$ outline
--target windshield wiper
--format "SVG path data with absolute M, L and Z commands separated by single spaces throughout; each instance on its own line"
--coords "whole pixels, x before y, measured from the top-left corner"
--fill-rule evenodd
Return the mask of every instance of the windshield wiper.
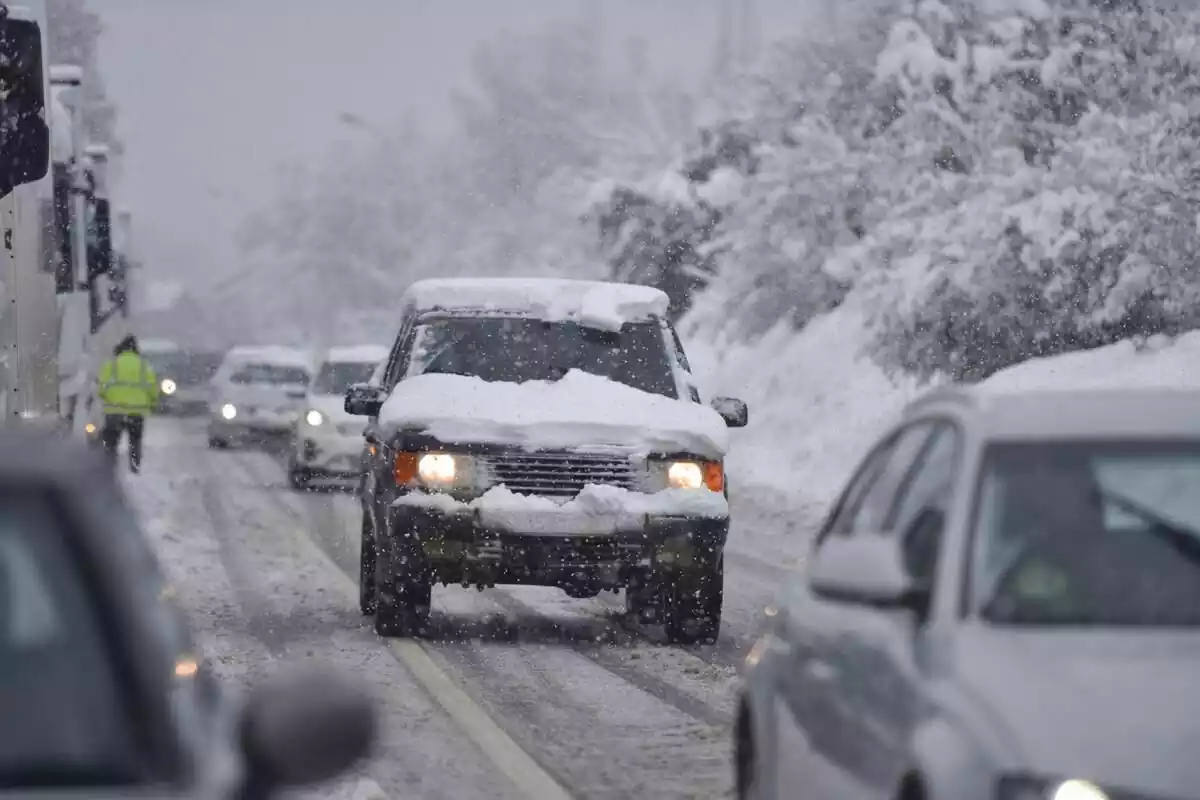
M 1106 489 L 1098 489 L 1099 496 L 1121 510 L 1140 518 L 1149 525 L 1149 530 L 1190 561 L 1200 566 L 1200 532 L 1170 520 L 1138 502 L 1119 493 Z

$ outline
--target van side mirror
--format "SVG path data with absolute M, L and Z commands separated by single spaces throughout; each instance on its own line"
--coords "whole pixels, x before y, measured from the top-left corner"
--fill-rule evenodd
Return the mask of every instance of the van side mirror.
M 377 737 L 377 723 L 373 700 L 355 684 L 322 672 L 299 672 L 283 677 L 278 677 L 252 692 L 242 712 L 240 730 L 241 743 L 247 766 L 246 784 L 241 795 L 249 800 L 273 796 L 279 789 L 313 784 L 337 777 L 370 753 Z
M 0 4 L 0 97 L 4 98 L 0 105 L 0 197 L 7 195 L 16 187 L 42 179 L 49 172 L 50 150 L 50 133 L 46 118 L 46 95 L 41 30 L 35 21 L 11 16 L 7 6 Z
M 383 405 L 387 398 L 387 393 L 380 387 L 370 384 L 361 383 L 350 386 L 346 393 L 344 401 L 344 409 L 346 413 L 356 416 L 364 416 L 371 417 L 378 416 Z
M 731 428 L 745 427 L 748 423 L 748 408 L 746 403 L 739 399 L 727 397 L 714 397 L 710 405 L 718 412 L 725 421 L 727 426 Z

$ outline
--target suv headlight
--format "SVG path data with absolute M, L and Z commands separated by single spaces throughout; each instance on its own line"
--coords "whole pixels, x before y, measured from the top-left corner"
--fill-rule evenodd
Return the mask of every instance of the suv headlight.
M 472 492 L 482 489 L 486 482 L 479 462 L 472 456 L 442 452 L 423 452 L 417 453 L 403 452 L 396 455 L 393 468 L 394 477 L 398 485 L 418 486 L 431 490 L 460 494 Z
M 304 420 L 307 425 L 311 427 L 318 427 L 322 425 L 324 421 L 324 415 L 319 410 L 311 409 L 304 414 Z
M 651 459 L 647 464 L 649 475 L 649 491 L 658 491 L 666 489 L 706 489 L 716 492 L 724 492 L 724 471 L 721 462 L 698 459 Z
M 1111 800 L 1110 795 L 1098 786 L 1088 781 L 1079 779 L 1047 779 L 1028 776 L 1006 776 L 1001 778 L 997 785 L 996 796 L 997 800 Z
M 160 386 L 161 392 L 166 395 L 171 395 L 175 393 L 177 389 L 177 385 L 175 381 L 169 378 L 166 378 L 161 381 Z

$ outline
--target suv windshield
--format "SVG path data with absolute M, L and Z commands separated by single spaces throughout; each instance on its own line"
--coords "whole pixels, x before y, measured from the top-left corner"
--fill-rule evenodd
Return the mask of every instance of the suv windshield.
M 58 516 L 35 493 L 0 490 L 0 710 L 0 784 L 8 788 L 132 783 L 135 779 L 133 748 L 112 665 L 96 615 L 97 606 L 65 544 Z
M 343 395 L 351 385 L 358 383 L 364 383 L 369 380 L 377 365 L 373 363 L 353 362 L 326 362 L 321 368 L 315 380 L 311 391 L 315 394 L 322 395 Z
M 1119 626 L 1200 626 L 1200 443 L 1089 442 L 992 445 L 986 454 L 975 531 L 971 586 L 974 605 L 984 619 L 1001 624 Z
M 248 364 L 239 368 L 230 379 L 232 383 L 243 384 L 250 384 L 255 383 L 277 385 L 307 385 L 309 379 L 307 371 L 298 367 L 284 366 L 268 364 Z
M 637 389 L 674 398 L 678 397 L 662 330 L 657 322 L 626 323 L 619 333 L 590 328 L 569 322 L 552 322 L 523 318 L 466 317 L 431 320 L 417 326 L 408 375 L 438 373 L 480 377 L 484 380 L 518 383 L 540 380 L 553 382 L 575 368 L 610 379 Z

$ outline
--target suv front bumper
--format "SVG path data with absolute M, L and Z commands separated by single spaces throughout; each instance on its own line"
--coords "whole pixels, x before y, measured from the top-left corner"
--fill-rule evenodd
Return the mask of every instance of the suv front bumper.
M 625 515 L 613 531 L 580 520 L 544 519 L 529 514 L 521 526 L 488 524 L 475 510 L 450 511 L 419 506 L 402 505 L 389 507 L 388 530 L 418 561 L 426 566 L 434 582 L 469 585 L 523 584 L 549 586 L 590 586 L 596 589 L 619 589 L 644 580 L 646 575 L 712 566 L 721 558 L 729 530 L 729 517 L 706 517 L 651 515 Z

